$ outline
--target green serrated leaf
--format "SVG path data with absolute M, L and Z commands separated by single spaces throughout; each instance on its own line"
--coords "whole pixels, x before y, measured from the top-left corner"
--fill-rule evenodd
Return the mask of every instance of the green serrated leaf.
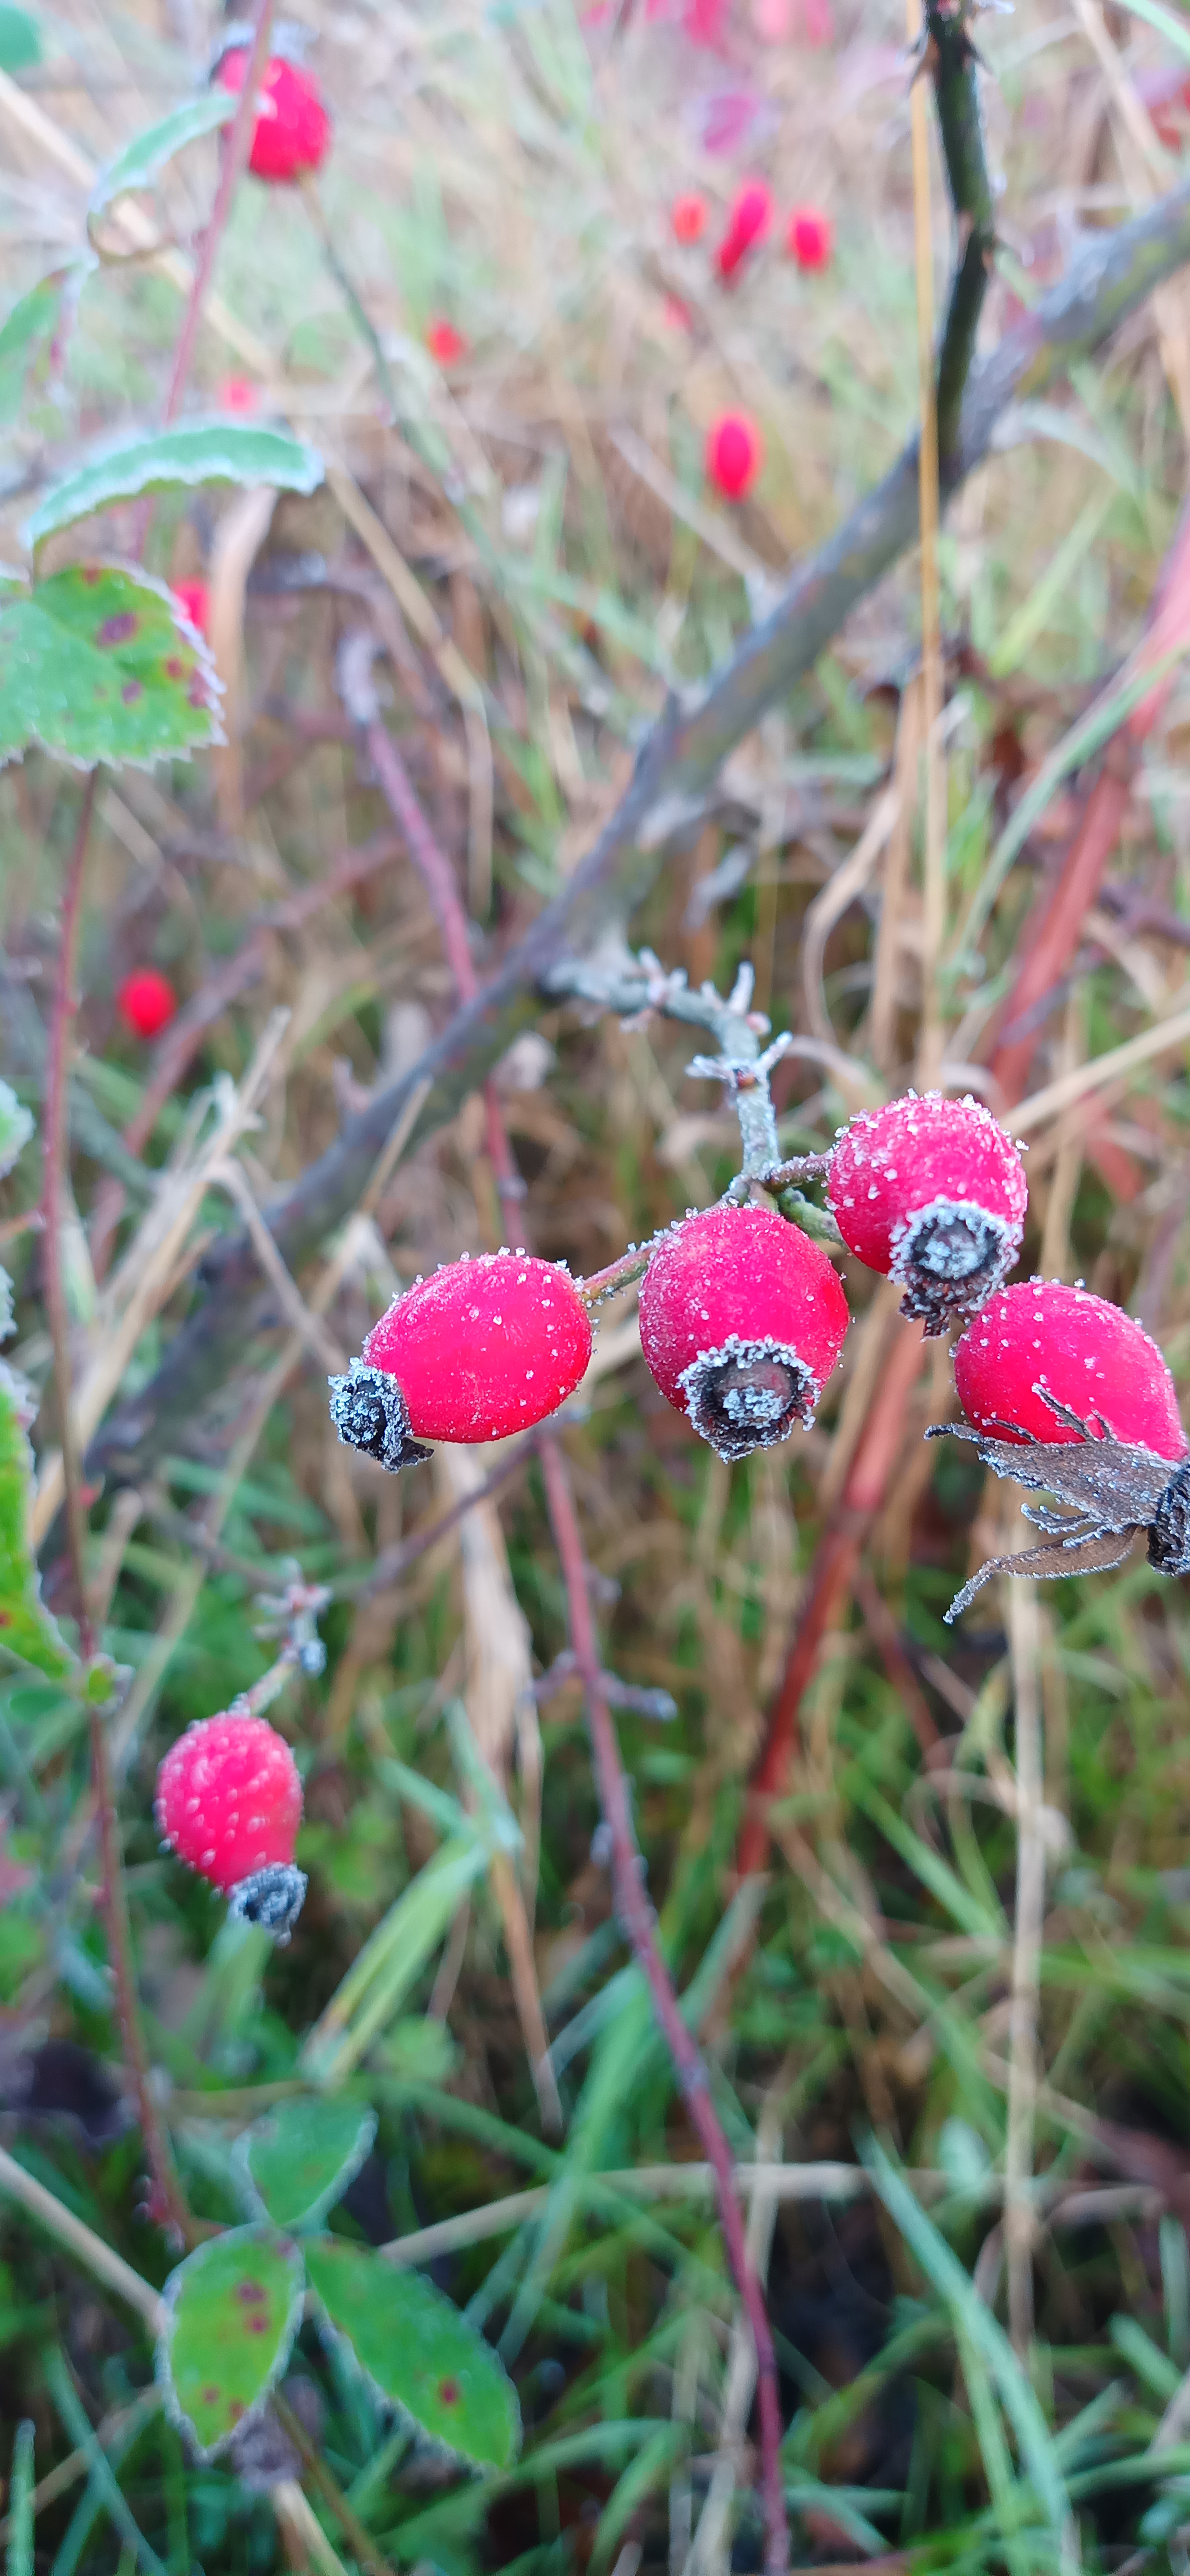
M 236 112 L 237 96 L 218 88 L 190 99 L 134 139 L 100 174 L 90 200 L 88 223 L 125 192 L 149 187 L 160 170 L 182 147 L 228 123 Z
M 35 20 L 24 10 L 15 6 L 0 6 L 0 71 L 9 76 L 19 71 L 36 66 L 42 59 L 41 40 Z
M 6 1178 L 33 1132 L 34 1122 L 31 1111 L 19 1101 L 15 1093 L 7 1083 L 0 1078 L 0 1178 Z
M 284 2229 L 318 2224 L 342 2194 L 370 2151 L 376 2129 L 376 2112 L 345 2100 L 314 2099 L 288 2102 L 256 2124 L 235 2142 L 234 2160 L 239 2180 L 254 2213 Z
M 313 2239 L 306 2247 L 308 2277 L 333 2332 L 345 2341 L 381 2399 L 411 2417 L 425 2433 L 483 2467 L 505 2468 L 520 2448 L 520 2413 L 515 2389 L 496 2353 L 443 2295 L 414 2272 L 396 2270 L 372 2251 L 333 2237 Z
M 317 450 L 276 428 L 216 416 L 106 447 L 49 492 L 25 526 L 25 543 L 35 549 L 46 537 L 114 503 L 169 486 L 229 482 L 249 488 L 268 486 L 309 494 L 322 482 L 324 467 Z
M 51 1615 L 41 1603 L 38 1578 L 29 1536 L 29 1502 L 33 1461 L 25 1430 L 36 1408 L 24 1380 L 0 1361 L 0 1643 L 52 1680 L 64 1679 L 74 1668 L 74 1660 Z
M 51 337 L 57 325 L 64 288 L 70 271 L 64 268 L 43 278 L 11 308 L 0 328 L 0 424 L 16 418 L 23 404 L 30 370 L 43 343 Z M 5 68 L 0 58 L 0 70 Z
M 285 2366 L 301 2314 L 303 2291 L 302 2255 L 293 2243 L 276 2239 L 268 2229 L 254 2226 L 229 2231 L 200 2245 L 168 2276 L 163 2295 L 171 2315 L 157 2345 L 156 2375 L 173 2418 L 187 2426 L 201 2455 L 208 2460 L 218 2454 L 259 2410 Z
M 74 565 L 15 595 L 0 591 L 0 767 L 35 741 L 82 768 L 102 760 L 140 764 L 224 741 L 217 704 L 222 690 L 210 653 L 188 625 L 182 626 L 168 589 L 135 568 L 107 562 Z

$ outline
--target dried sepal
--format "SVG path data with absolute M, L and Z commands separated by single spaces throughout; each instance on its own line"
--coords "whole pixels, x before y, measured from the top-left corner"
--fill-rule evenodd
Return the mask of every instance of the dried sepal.
M 341 1442 L 360 1450 L 390 1472 L 397 1473 L 402 1467 L 424 1462 L 432 1455 L 429 1448 L 412 1438 L 408 1409 L 401 1387 L 393 1375 L 353 1357 L 345 1374 L 329 1376 L 330 1412 Z

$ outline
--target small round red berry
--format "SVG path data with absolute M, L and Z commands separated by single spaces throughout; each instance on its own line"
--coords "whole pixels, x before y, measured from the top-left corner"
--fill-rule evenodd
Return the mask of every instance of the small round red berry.
M 469 344 L 464 335 L 448 319 L 438 318 L 430 322 L 425 335 L 425 344 L 430 354 L 441 368 L 446 369 L 456 364 L 468 354 Z
M 740 188 L 729 210 L 726 230 L 716 254 L 716 267 L 721 278 L 725 281 L 732 276 L 750 250 L 764 238 L 771 226 L 774 208 L 772 191 L 764 180 L 751 180 Z
M 843 1132 L 833 1154 L 828 1183 L 829 1204 L 846 1244 L 867 1266 L 900 1282 L 905 1290 L 901 1313 L 923 1319 L 927 1336 L 939 1334 L 951 1318 L 971 1314 L 999 1284 L 1020 1250 L 1028 1190 L 1019 1149 L 981 1101 L 910 1092 L 876 1111 L 858 1115 Z
M 823 1248 L 771 1209 L 721 1205 L 686 1218 L 665 1235 L 651 1258 L 640 1289 L 640 1340 L 647 1365 L 662 1394 L 726 1460 L 787 1438 L 796 1423 L 810 1424 L 822 1388 L 838 1360 L 849 1318 L 845 1292 Z
M 682 245 L 692 245 L 702 239 L 707 227 L 709 212 L 707 199 L 700 192 L 682 192 L 674 199 L 670 211 L 670 224 L 674 238 Z
M 1032 1437 L 1047 1444 L 1076 1440 L 1080 1434 L 1046 1403 L 1047 1393 L 1100 1436 L 1099 1426 L 1114 1440 L 1139 1446 L 1164 1459 L 1179 1460 L 1188 1452 L 1174 1382 L 1161 1352 L 1141 1326 L 1117 1306 L 1076 1285 L 1035 1279 L 999 1290 L 974 1317 L 954 1349 L 955 1382 L 964 1413 L 974 1426 L 1005 1439 Z
M 275 184 L 292 184 L 304 173 L 317 171 L 326 157 L 331 137 L 331 121 L 314 77 L 281 55 L 269 60 L 262 79 L 248 167 L 261 180 Z M 238 45 L 221 56 L 216 76 L 221 86 L 235 94 L 243 88 L 250 49 Z
M 122 982 L 116 996 L 117 1008 L 129 1031 L 142 1040 L 152 1040 L 166 1028 L 176 1015 L 178 1004 L 174 989 L 168 978 L 154 967 L 135 969 Z
M 260 403 L 260 392 L 253 380 L 239 375 L 230 375 L 221 382 L 217 389 L 215 398 L 217 408 L 223 411 L 239 414 L 252 414 L 258 410 Z
M 504 1251 L 448 1264 L 398 1297 L 365 1339 L 361 1357 L 345 1376 L 331 1378 L 331 1411 L 342 1440 L 364 1450 L 392 1471 L 427 1454 L 417 1439 L 471 1443 L 500 1438 L 533 1425 L 553 1413 L 578 1384 L 590 1360 L 593 1333 L 587 1307 L 566 1268 L 524 1253 Z
M 175 582 L 172 586 L 172 595 L 193 627 L 206 639 L 209 631 L 210 595 L 208 585 L 200 579 Z
M 705 469 L 707 478 L 725 498 L 734 502 L 744 499 L 753 486 L 763 466 L 764 446 L 760 431 L 754 420 L 746 413 L 728 413 L 717 418 L 708 429 L 705 444 Z
M 822 211 L 812 206 L 799 206 L 791 212 L 786 231 L 786 246 L 788 253 L 804 272 L 822 271 L 830 264 L 833 248 L 833 228 L 830 218 Z
M 302 1784 L 289 1746 L 265 1719 L 234 1708 L 191 1725 L 166 1754 L 157 1775 L 155 1814 L 160 1835 L 179 1858 L 228 1897 L 230 1913 L 264 1928 L 285 1942 L 301 1909 L 307 1886 L 306 1876 L 294 1866 L 296 1835 L 302 1812 Z

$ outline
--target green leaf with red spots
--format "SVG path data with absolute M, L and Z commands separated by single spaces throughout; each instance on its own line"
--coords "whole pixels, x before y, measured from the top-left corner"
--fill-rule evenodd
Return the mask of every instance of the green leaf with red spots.
M 426 2434 L 482 2467 L 505 2468 L 519 2449 L 521 2428 L 517 2392 L 496 2353 L 446 2298 L 413 2270 L 402 2269 L 370 2250 L 337 2238 L 321 2237 L 306 2243 L 307 2274 L 332 2332 L 346 2342 L 380 2398 L 410 2418 Z
M 82 768 L 103 762 L 145 765 L 164 755 L 184 753 L 224 741 L 219 712 L 221 690 L 212 657 L 165 587 L 135 568 L 106 562 L 74 565 L 22 590 L 0 587 L 0 767 L 35 742 Z
M 233 2155 L 242 2187 L 252 2211 L 282 2228 L 318 2224 L 343 2193 L 372 2147 L 377 2117 L 371 2109 L 340 2097 L 286 2101 L 237 2139 Z
M 29 1504 L 33 1463 L 26 1430 L 36 1411 L 36 1401 L 23 1378 L 0 1361 L 0 1644 L 53 1680 L 64 1680 L 75 1668 L 75 1660 L 50 1613 L 43 1607 L 29 1533 Z
M 186 2427 L 200 2456 L 216 2456 L 259 2411 L 287 2362 L 301 2314 L 304 2289 L 302 2259 L 297 2246 L 262 2227 L 244 2227 L 205 2241 L 170 2274 L 163 2294 L 170 2316 L 157 2346 L 157 2377 L 173 2419 Z
M 24 528 L 25 542 L 34 550 L 47 536 L 113 504 L 172 486 L 229 482 L 249 489 L 265 486 L 311 494 L 323 480 L 323 461 L 315 449 L 280 429 L 227 417 L 213 417 L 104 447 L 47 494 Z

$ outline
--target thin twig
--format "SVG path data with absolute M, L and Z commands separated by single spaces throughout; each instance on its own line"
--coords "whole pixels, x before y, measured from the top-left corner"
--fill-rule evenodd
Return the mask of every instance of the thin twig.
M 174 362 L 162 416 L 167 424 L 174 419 L 180 407 L 192 363 L 203 306 L 242 173 L 247 163 L 257 110 L 257 95 L 268 54 L 275 0 L 260 0 L 245 76 L 233 119 L 224 131 L 221 167 L 214 203 L 195 264 L 188 298 L 175 349 Z
M 917 81 L 912 92 L 911 119 L 920 423 L 918 456 L 924 734 L 923 935 L 921 963 L 921 1023 L 918 1052 L 918 1077 L 927 1087 L 937 1079 L 941 1048 L 937 980 L 945 917 L 946 764 L 941 722 L 944 693 L 938 550 L 940 504 L 938 411 L 935 381 L 933 267 L 929 140 L 924 86 Z M 921 0 L 907 0 L 907 25 L 911 43 L 918 34 Z
M 775 2355 L 763 2294 L 747 2252 L 745 2230 L 735 2192 L 732 2153 L 712 2102 L 703 2058 L 684 2020 L 657 1941 L 656 1917 L 647 1889 L 614 1722 L 607 1700 L 595 1638 L 580 1531 L 563 1454 L 554 1435 L 539 1433 L 539 1448 L 552 1530 L 566 1588 L 570 1634 L 584 1686 L 601 1814 L 609 1833 L 616 1908 L 646 1982 L 693 2124 L 715 2173 L 719 2217 L 731 2271 L 750 2327 L 756 2355 L 767 2576 L 784 2576 L 789 2564 L 789 2540 L 780 2452 L 782 2433 Z
M 321 2458 L 300 2420 L 278 2388 L 270 2398 L 270 2405 L 284 2434 L 299 2456 L 304 2474 L 338 2522 L 366 2576 L 393 2576 L 390 2564 L 379 2550 Z

